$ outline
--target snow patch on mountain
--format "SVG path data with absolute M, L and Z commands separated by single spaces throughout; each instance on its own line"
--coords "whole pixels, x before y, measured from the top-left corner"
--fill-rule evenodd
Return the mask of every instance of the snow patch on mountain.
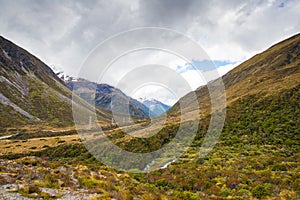
M 8 52 L 3 49 L 2 50 L 6 58 L 9 58 L 7 59 L 12 60 L 8 53 Z
M 138 98 L 138 102 L 139 101 L 149 108 L 150 111 L 152 111 L 152 115 L 149 117 L 155 117 L 160 115 L 166 112 L 170 107 L 170 106 L 163 103 L 153 98 L 149 98 L 143 97 L 145 98 Z
M 17 105 L 12 102 L 6 97 L 1 93 L 0 94 L 0 103 L 6 106 L 10 106 L 11 107 L 16 111 L 30 119 L 34 120 L 35 121 L 40 121 L 40 119 L 32 115 L 25 111 Z

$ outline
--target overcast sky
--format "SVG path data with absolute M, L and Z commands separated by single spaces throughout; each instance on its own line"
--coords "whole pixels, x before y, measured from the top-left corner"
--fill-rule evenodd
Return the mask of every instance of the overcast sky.
M 283 0 L 279 1 L 269 0 L 253 0 L 249 1 L 233 0 L 228 1 L 186 0 L 104 0 L 95 1 L 89 0 L 80 1 L 72 0 L 68 1 L 52 0 L 18 0 L 12 1 L 0 0 L 1 11 L 0 16 L 0 34 L 10 40 L 29 51 L 50 66 L 63 71 L 67 75 L 77 76 L 81 65 L 95 46 L 111 36 L 127 30 L 139 27 L 160 27 L 172 29 L 186 35 L 199 44 L 216 64 L 222 75 L 239 63 L 264 50 L 274 44 L 288 37 L 300 32 L 300 0 Z M 178 73 L 189 78 L 192 89 L 198 87 L 201 82 L 192 70 L 187 70 Z M 175 99 L 168 101 L 160 94 L 159 98 L 170 104 L 174 103 Z M 185 66 L 184 62 L 178 60 L 179 65 Z M 146 95 L 140 92 L 136 97 Z M 178 65 L 174 60 L 173 65 Z

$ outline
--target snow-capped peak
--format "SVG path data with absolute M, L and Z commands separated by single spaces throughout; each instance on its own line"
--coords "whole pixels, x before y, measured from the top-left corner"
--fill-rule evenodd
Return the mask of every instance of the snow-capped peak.
M 167 110 L 171 107 L 153 98 L 149 98 L 145 97 L 143 98 L 138 98 L 138 102 L 139 101 L 149 108 L 152 111 L 152 115 L 149 117 L 155 117 L 160 115 L 167 111 Z
M 157 102 L 157 100 L 153 98 L 141 97 L 137 99 L 139 100 L 138 101 L 142 102 L 143 103 L 147 101 L 153 102 Z

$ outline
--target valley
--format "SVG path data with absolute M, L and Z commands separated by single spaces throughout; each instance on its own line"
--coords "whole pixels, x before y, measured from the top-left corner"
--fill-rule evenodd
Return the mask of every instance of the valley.
M 166 117 L 158 116 L 149 119 L 149 108 L 127 96 L 117 89 L 110 86 L 83 81 L 78 83 L 98 88 L 97 98 L 93 98 L 87 90 L 76 96 L 77 108 L 81 109 L 83 115 L 92 113 L 93 103 L 98 103 L 96 109 L 97 119 L 95 123 L 103 128 L 103 133 L 113 143 L 124 150 L 136 153 L 156 151 L 172 141 L 182 123 L 187 136 L 192 126 L 197 126 L 197 133 L 191 144 L 179 158 L 172 159 L 167 152 L 160 162 L 153 162 L 159 169 L 147 173 L 145 158 L 140 160 L 141 168 L 132 169 L 127 171 L 114 169 L 101 163 L 86 149 L 82 135 L 76 132 L 88 133 L 100 141 L 103 137 L 96 128 L 83 126 L 74 127 L 72 112 L 72 90 L 68 88 L 68 84 L 59 79 L 47 65 L 23 49 L 1 37 L 0 66 L 1 83 L 0 88 L 0 117 L 1 121 L 0 148 L 0 198 L 5 199 L 129 199 L 137 200 L 168 199 L 299 199 L 300 191 L 300 64 L 300 35 L 298 34 L 275 45 L 244 62 L 222 77 L 225 85 L 227 102 L 225 124 L 217 143 L 207 155 L 201 156 L 200 153 L 205 151 L 203 144 L 210 120 L 211 112 L 208 86 L 202 86 L 195 90 L 201 114 L 188 104 L 181 108 L 178 102 L 165 113 Z M 118 98 L 131 103 L 131 114 L 135 120 L 119 127 L 111 120 L 113 115 L 109 107 L 112 93 L 100 94 L 108 90 L 117 90 Z M 195 115 L 200 117 L 199 125 L 194 123 Z M 181 110 L 186 110 L 184 121 L 182 121 Z M 180 99 L 189 99 L 188 94 Z M 123 166 L 127 167 L 127 163 L 120 161 Z M 114 161 L 115 154 L 109 158 Z M 151 134 L 159 130 L 155 136 Z M 120 109 L 119 116 L 123 114 Z M 215 80 L 207 84 L 213 84 Z

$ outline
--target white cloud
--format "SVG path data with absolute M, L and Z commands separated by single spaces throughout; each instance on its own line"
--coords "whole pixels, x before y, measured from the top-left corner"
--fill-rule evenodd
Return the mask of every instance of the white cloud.
M 150 1 L 142 0 L 125 1 L 121 0 L 103 1 L 71 1 L 47 0 L 43 1 L 35 0 L 26 0 L 12 1 L 0 0 L 1 9 L 0 18 L 0 34 L 28 50 L 51 66 L 53 65 L 59 68 L 63 68 L 66 74 L 76 76 L 82 63 L 92 49 L 109 37 L 120 32 L 133 28 L 155 26 L 173 29 L 188 36 L 202 46 L 212 60 L 223 60 L 233 63 L 238 63 L 282 40 L 299 32 L 300 28 L 300 1 L 296 0 L 280 1 L 276 0 L 262 1 L 243 1 L 235 0 L 231 1 L 181 0 L 154 0 Z M 148 64 L 162 63 L 174 69 L 179 65 L 183 66 L 184 61 L 182 59 L 166 57 L 161 53 L 156 53 L 151 56 L 149 54 L 143 61 Z M 193 88 L 202 83 L 193 71 L 188 71 L 181 75 L 189 80 Z M 231 64 L 218 68 L 222 75 L 235 66 Z M 110 79 L 115 79 L 119 74 L 115 73 Z M 175 41 L 173 45 L 179 45 Z M 180 45 L 176 48 L 180 49 Z
M 147 99 L 153 98 L 160 101 L 165 103 L 166 104 L 171 106 L 175 104 L 179 99 L 181 97 L 179 97 L 172 91 L 165 87 L 161 85 L 156 85 L 150 84 L 152 85 L 145 85 L 139 88 L 135 91 L 127 95 L 133 96 L 132 97 L 137 99 L 140 98 L 149 98 Z
M 223 76 L 224 75 L 233 69 L 241 63 L 235 63 L 233 64 L 229 64 L 222 66 L 221 66 L 218 68 L 217 69 L 219 73 L 220 76 Z
M 205 79 L 198 71 L 194 70 L 189 70 L 187 71 L 186 71 L 182 73 L 181 72 L 181 76 L 185 78 L 185 79 L 189 84 L 193 90 L 197 89 L 199 86 L 204 85 L 206 84 L 206 80 Z

